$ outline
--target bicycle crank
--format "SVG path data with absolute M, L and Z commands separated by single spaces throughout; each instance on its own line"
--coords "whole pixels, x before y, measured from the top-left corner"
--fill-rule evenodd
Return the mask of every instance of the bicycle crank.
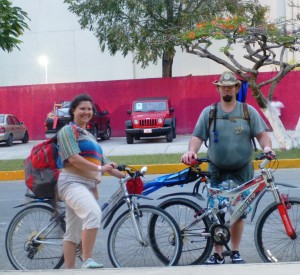
M 212 236 L 215 243 L 220 245 L 224 245 L 228 243 L 230 240 L 230 232 L 228 228 L 224 225 L 218 224 L 213 224 L 210 229 L 211 236 Z

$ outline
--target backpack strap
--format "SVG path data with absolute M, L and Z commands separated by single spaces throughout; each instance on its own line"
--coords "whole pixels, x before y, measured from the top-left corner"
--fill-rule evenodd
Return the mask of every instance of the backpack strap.
M 211 108 L 209 112 L 209 128 L 208 126 L 209 130 L 213 121 L 214 123 L 213 129 L 214 141 L 217 141 L 217 135 L 218 135 L 216 131 L 217 111 L 217 104 L 219 103 L 215 103 L 211 105 Z M 243 119 L 248 121 L 250 127 L 250 116 L 248 104 L 244 102 L 242 102 L 243 114 Z M 253 144 L 254 150 L 254 151 L 258 151 L 254 137 L 251 137 L 251 140 Z M 204 143 L 207 148 L 207 140 L 205 140 Z
M 216 135 L 217 135 L 216 130 L 216 119 L 215 119 L 217 116 L 217 104 L 219 103 L 215 102 L 217 103 L 212 104 L 209 112 L 209 121 L 208 128 L 210 131 L 210 128 L 213 121 L 214 123 L 213 133 L 215 137 L 216 138 L 215 134 Z M 208 147 L 207 142 L 207 140 L 205 140 L 204 143 L 206 147 Z
M 78 127 L 77 126 L 73 124 L 69 124 L 73 130 L 76 140 L 77 141 L 79 137 Z
M 250 127 L 250 116 L 248 104 L 244 102 L 242 102 L 243 111 L 244 119 L 248 121 Z M 258 149 L 256 145 L 256 143 L 254 137 L 251 137 L 251 139 L 254 149 L 254 151 L 257 151 Z

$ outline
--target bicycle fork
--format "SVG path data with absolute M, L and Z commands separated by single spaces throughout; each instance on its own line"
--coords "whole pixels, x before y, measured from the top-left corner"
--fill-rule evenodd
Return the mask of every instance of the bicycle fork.
M 279 212 L 283 223 L 287 234 L 293 241 L 297 236 L 296 233 L 289 217 L 288 212 L 287 210 L 290 209 L 291 206 L 288 199 L 288 195 L 284 196 L 286 195 L 281 194 L 280 199 L 281 197 L 281 202 L 277 207 L 277 208 Z
M 147 246 L 150 244 L 146 240 L 143 235 L 142 228 L 141 229 L 142 225 L 141 226 L 140 221 L 139 217 L 143 214 L 139 211 L 138 207 L 137 209 L 133 204 L 131 204 L 130 211 L 130 215 L 132 223 L 135 233 L 137 239 L 139 243 L 143 246 Z

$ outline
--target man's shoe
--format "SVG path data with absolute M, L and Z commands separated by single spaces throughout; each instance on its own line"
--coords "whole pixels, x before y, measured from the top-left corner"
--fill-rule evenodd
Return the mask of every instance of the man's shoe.
M 224 256 L 222 259 L 219 255 L 220 254 L 215 253 L 214 254 L 210 256 L 204 264 L 209 265 L 224 264 L 225 264 L 225 260 Z
M 83 263 L 81 268 L 84 269 L 92 269 L 103 268 L 103 264 L 95 262 L 92 258 L 89 258 Z
M 231 258 L 231 260 L 233 264 L 244 264 L 245 262 L 241 257 L 239 252 L 237 251 L 236 251 L 230 256 Z

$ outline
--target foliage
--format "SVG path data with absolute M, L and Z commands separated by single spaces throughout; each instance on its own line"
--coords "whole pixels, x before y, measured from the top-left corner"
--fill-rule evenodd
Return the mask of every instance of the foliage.
M 171 67 L 173 59 L 175 55 L 175 46 L 182 45 L 182 40 L 176 39 L 179 33 L 185 30 L 190 29 L 198 22 L 203 21 L 208 21 L 217 15 L 251 12 L 256 9 L 257 1 L 233 0 L 103 0 L 99 1 L 89 0 L 64 0 L 69 6 L 69 10 L 74 13 L 79 17 L 79 23 L 83 29 L 90 29 L 98 39 L 100 47 L 103 52 L 106 48 L 113 55 L 120 51 L 125 56 L 130 52 L 134 53 L 135 61 L 144 67 L 148 66 L 150 62 L 156 63 L 161 58 L 163 59 L 163 76 L 167 76 L 171 76 L 171 69 L 168 75 L 164 75 L 164 69 L 165 65 Z
M 15 47 L 19 49 L 18 45 L 23 42 L 18 38 L 23 34 L 24 30 L 29 28 L 25 20 L 29 19 L 26 12 L 21 9 L 22 8 L 12 6 L 11 1 L 7 0 L 1 0 L 0 3 L 0 46 L 4 51 L 11 52 Z
M 268 99 L 271 100 L 275 89 L 280 80 L 290 71 L 297 67 L 300 67 L 300 64 L 296 62 L 290 64 L 284 60 L 284 55 L 286 51 L 296 52 L 300 50 L 300 29 L 296 21 L 280 18 L 274 21 L 268 21 L 267 18 L 268 7 L 262 7 L 257 12 L 250 15 L 245 14 L 241 14 L 237 16 L 217 17 L 212 21 L 203 21 L 199 22 L 190 30 L 182 33 L 179 38 L 186 41 L 185 48 L 188 53 L 194 54 L 203 58 L 208 58 L 218 63 L 223 65 L 249 83 L 249 85 L 252 89 L 252 92 L 261 108 L 266 108 L 267 100 L 262 94 L 261 89 L 264 86 L 269 85 Z M 267 66 L 271 66 L 277 70 L 276 75 L 265 81 L 259 83 L 257 77 L 261 69 Z M 209 51 L 209 47 L 217 40 L 223 40 L 225 45 L 221 49 L 223 56 Z M 244 53 L 235 56 L 234 51 L 239 43 Z M 249 62 L 245 65 L 245 59 Z

